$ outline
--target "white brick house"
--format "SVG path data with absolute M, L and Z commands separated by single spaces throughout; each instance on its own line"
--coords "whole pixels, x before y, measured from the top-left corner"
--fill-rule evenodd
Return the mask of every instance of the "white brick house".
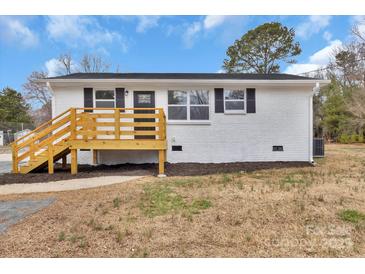
M 69 75 L 45 79 L 53 95 L 52 105 L 53 117 L 71 107 L 138 107 L 139 103 L 154 107 L 162 107 L 167 115 L 167 162 L 193 162 L 206 163 L 270 161 L 299 161 L 312 162 L 313 117 L 312 98 L 315 89 L 328 83 L 329 81 L 284 74 L 273 74 L 269 75 L 255 74 L 174 73 L 77 73 Z M 157 156 L 155 151 L 98 151 L 98 163 L 104 164 L 157 162 Z M 91 163 L 92 155 L 90 151 L 80 151 L 79 163 Z

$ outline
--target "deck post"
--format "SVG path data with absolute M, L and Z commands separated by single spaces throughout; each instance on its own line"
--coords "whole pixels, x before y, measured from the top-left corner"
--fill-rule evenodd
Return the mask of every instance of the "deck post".
M 17 157 L 18 153 L 16 146 L 16 143 L 14 143 L 12 147 L 12 165 L 13 173 L 18 173 L 18 161 Z
M 71 149 L 71 174 L 75 175 L 75 173 L 76 175 L 78 170 L 77 155 L 77 149 Z
M 70 111 L 70 128 L 71 126 L 70 131 L 71 131 L 70 138 L 72 140 L 76 139 L 76 110 L 75 108 L 71 108 Z
M 92 161 L 93 165 L 97 165 L 98 160 L 97 157 L 97 150 L 95 149 L 92 150 L 93 154 L 93 163 Z
M 165 151 L 163 150 L 159 150 L 159 172 L 158 176 L 161 177 L 165 177 L 166 175 L 164 174 L 165 170 L 164 166 L 165 162 Z
M 115 139 L 120 140 L 120 110 L 121 109 L 117 108 L 113 111 L 115 111 L 114 115 L 115 123 L 115 128 L 114 126 L 115 132 Z
M 54 172 L 54 166 L 53 159 L 54 155 L 53 150 L 53 145 L 51 144 L 49 145 L 48 146 L 48 172 L 49 174 L 53 174 Z
M 63 156 L 62 157 L 62 168 L 65 169 L 67 164 L 67 156 L 65 155 Z
M 96 149 L 92 149 L 93 158 L 92 163 L 93 165 L 97 165 L 98 160 L 97 157 L 97 151 Z M 92 130 L 95 131 L 97 130 L 96 124 L 97 120 L 94 116 L 92 119 L 93 125 Z M 96 140 L 97 139 L 97 135 L 93 135 L 92 138 L 94 140 Z

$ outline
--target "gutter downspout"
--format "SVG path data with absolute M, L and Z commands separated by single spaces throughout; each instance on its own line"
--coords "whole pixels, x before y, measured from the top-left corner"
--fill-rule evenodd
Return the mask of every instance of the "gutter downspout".
M 313 137 L 314 139 L 313 132 L 313 117 L 314 119 L 313 112 L 313 95 L 315 94 L 319 91 L 320 87 L 320 85 L 318 81 L 313 89 L 311 94 L 309 98 L 309 161 L 310 163 L 314 163 L 313 156 Z

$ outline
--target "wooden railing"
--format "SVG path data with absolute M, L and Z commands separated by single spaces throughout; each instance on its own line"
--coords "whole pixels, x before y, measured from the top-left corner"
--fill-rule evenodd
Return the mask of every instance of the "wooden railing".
M 82 108 L 79 108 L 71 110 L 71 118 L 75 120 L 75 126 L 72 126 L 72 134 L 73 139 L 92 140 L 108 140 L 112 139 L 117 140 L 130 139 L 134 139 L 134 136 L 143 136 L 150 136 L 145 139 L 155 139 L 164 140 L 166 137 L 166 120 L 164 112 L 162 108 Z M 147 119 L 150 121 L 135 121 L 135 119 Z M 148 113 L 139 113 L 142 111 L 148 111 Z M 85 112 L 91 110 L 94 112 Z M 138 109 L 138 113 L 134 112 Z M 75 110 L 75 114 L 72 113 Z
M 13 172 L 18 174 L 19 164 L 22 161 L 27 160 L 29 161 L 35 159 L 35 157 L 41 153 L 46 150 L 50 150 L 53 145 L 61 140 L 65 140 L 70 134 L 71 126 L 70 128 L 71 109 L 70 109 L 58 115 L 52 119 L 36 128 L 36 129 L 16 140 L 12 144 L 12 158 Z
M 118 141 L 138 139 L 145 139 L 166 140 L 166 120 L 164 112 L 162 108 L 70 108 L 37 128 L 26 135 L 16 140 L 12 144 L 13 173 L 17 173 L 19 169 L 19 163 L 22 161 L 30 161 L 35 159 L 40 153 L 47 154 L 47 159 L 53 158 L 54 146 L 62 144 L 72 144 L 72 142 L 81 140 L 89 142 L 93 140 L 102 140 L 107 141 L 109 140 Z M 53 170 L 53 162 L 52 167 L 48 166 Z

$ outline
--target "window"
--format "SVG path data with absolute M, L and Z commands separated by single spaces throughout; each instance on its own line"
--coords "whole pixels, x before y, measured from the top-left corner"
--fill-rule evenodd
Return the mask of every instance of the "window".
M 224 103 L 225 113 L 245 113 L 245 104 L 246 106 L 245 97 L 245 91 L 243 90 L 224 90 Z
M 168 120 L 209 120 L 209 90 L 194 90 L 188 91 L 172 90 L 168 90 Z
M 187 120 L 187 92 L 185 91 L 180 91 L 177 90 L 173 91 L 168 91 L 168 116 L 169 120 Z
M 209 120 L 209 92 L 204 90 L 193 90 L 195 91 L 190 91 L 190 120 Z
M 115 106 L 115 94 L 114 90 L 96 90 L 95 93 L 95 107 L 106 108 L 114 108 Z
M 139 104 L 151 104 L 152 102 L 151 94 L 137 94 L 137 99 Z

